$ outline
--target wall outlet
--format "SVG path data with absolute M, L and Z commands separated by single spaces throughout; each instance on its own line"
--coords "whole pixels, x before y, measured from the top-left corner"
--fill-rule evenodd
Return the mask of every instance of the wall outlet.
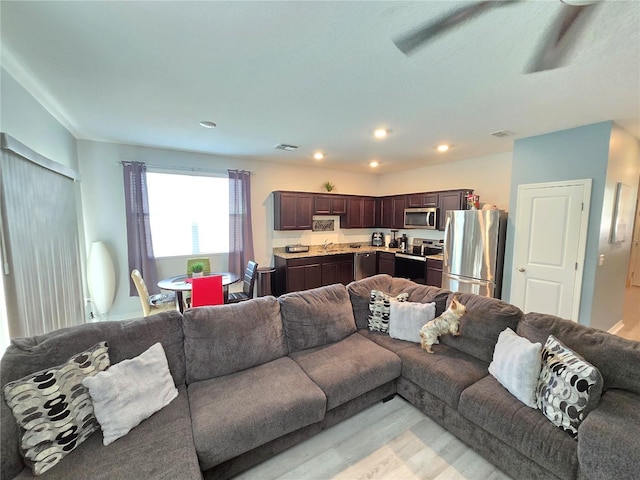
M 605 260 L 605 256 L 604 254 L 600 254 L 599 256 L 598 265 L 601 266 L 603 265 Z

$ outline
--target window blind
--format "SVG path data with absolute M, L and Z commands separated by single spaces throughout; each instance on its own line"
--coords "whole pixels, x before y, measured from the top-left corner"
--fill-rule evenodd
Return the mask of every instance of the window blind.
M 9 333 L 11 337 L 30 336 L 45 333 L 58 328 L 84 323 L 84 310 L 76 202 L 75 173 L 67 168 L 38 155 L 6 134 L 2 134 L 2 154 L 0 168 L 0 191 L 2 220 L 3 274 Z

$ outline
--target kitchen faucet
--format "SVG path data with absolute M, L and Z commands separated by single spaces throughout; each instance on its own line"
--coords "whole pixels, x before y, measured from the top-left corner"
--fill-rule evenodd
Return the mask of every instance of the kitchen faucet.
M 332 242 L 328 242 L 328 241 L 326 238 L 323 244 L 323 248 L 325 251 L 327 250 L 329 246 L 334 245 L 334 243 Z

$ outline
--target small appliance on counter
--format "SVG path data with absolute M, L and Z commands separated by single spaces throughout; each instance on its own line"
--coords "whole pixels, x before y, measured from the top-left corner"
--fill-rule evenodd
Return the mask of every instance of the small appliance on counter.
M 401 238 L 399 239 L 399 243 L 398 247 L 402 252 L 406 252 L 408 248 L 408 237 L 405 235 L 407 234 L 403 234 Z
M 384 237 L 383 232 L 374 232 L 372 235 L 371 241 L 371 245 L 374 246 L 384 246 Z
M 391 231 L 393 235 L 393 237 L 391 241 L 389 242 L 388 247 L 391 248 L 398 248 L 398 241 L 396 238 L 396 233 L 399 231 L 397 230 L 392 229 Z
M 308 252 L 309 250 L 309 245 L 295 244 L 293 245 L 287 245 L 285 248 L 286 253 L 301 253 Z

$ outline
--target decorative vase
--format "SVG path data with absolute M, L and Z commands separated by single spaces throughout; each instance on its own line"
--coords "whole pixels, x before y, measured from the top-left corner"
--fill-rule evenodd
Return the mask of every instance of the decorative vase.
M 198 278 L 203 277 L 203 272 L 193 272 L 192 274 L 192 278 Z
M 93 303 L 100 314 L 106 314 L 113 303 L 115 291 L 115 271 L 112 259 L 103 241 L 96 241 L 91 243 L 87 265 L 87 279 L 89 291 Z

